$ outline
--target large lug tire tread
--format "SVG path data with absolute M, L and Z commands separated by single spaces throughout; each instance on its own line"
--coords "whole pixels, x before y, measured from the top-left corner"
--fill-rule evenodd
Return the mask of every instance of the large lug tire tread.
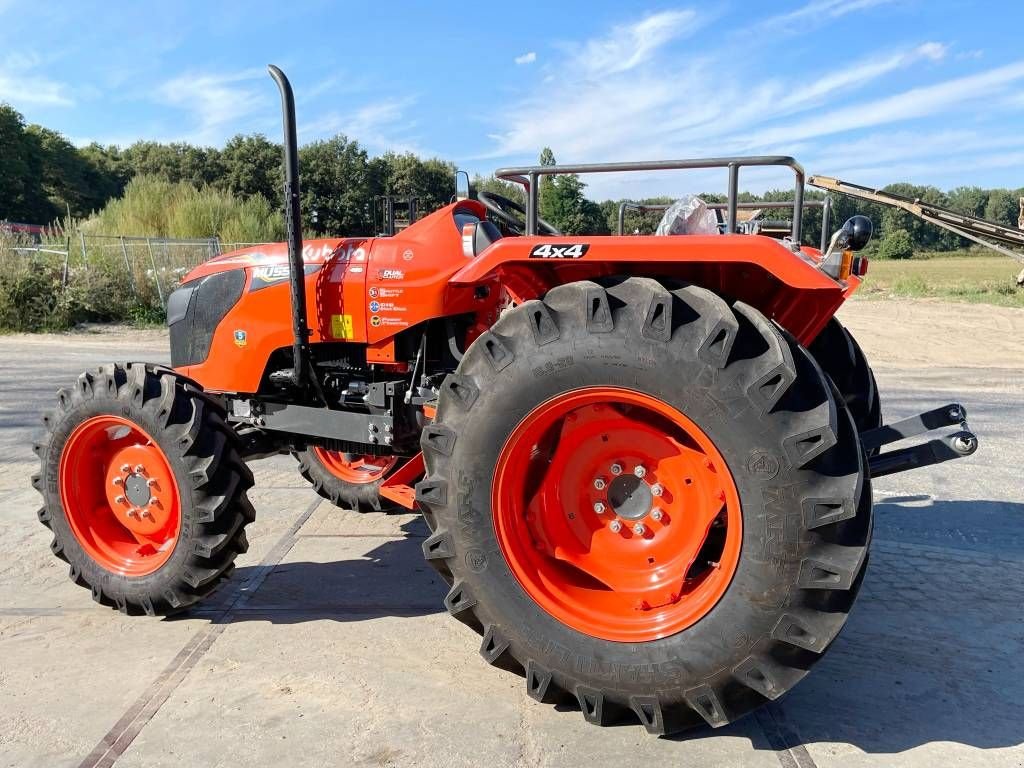
M 350 483 L 335 476 L 311 449 L 293 453 L 299 465 L 299 473 L 312 487 L 316 493 L 339 508 L 363 513 L 374 512 L 390 512 L 402 509 L 400 505 L 380 495 L 380 488 L 388 475 L 370 483 Z
M 849 413 L 813 358 L 788 335 L 748 305 L 732 304 L 700 287 L 629 278 L 567 284 L 508 312 L 467 350 L 458 370 L 443 383 L 435 424 L 423 436 L 426 476 L 417 486 L 417 498 L 433 535 L 423 543 L 426 558 L 452 587 L 444 602 L 449 612 L 484 636 L 480 652 L 487 662 L 525 674 L 528 696 L 547 702 L 576 701 L 586 720 L 601 725 L 633 717 L 652 733 L 663 734 L 705 724 L 718 727 L 785 693 L 807 673 L 843 627 L 863 577 L 871 531 L 871 495 L 864 457 Z M 618 385 L 644 390 L 676 406 L 702 427 L 726 458 L 740 494 L 744 525 L 741 561 L 724 597 L 701 621 L 674 635 L 647 643 L 614 643 L 576 632 L 544 612 L 515 581 L 496 540 L 489 504 L 494 463 L 505 437 L 531 408 L 560 392 L 588 385 Z
M 95 601 L 128 614 L 168 615 L 182 611 L 211 594 L 233 571 L 235 558 L 248 550 L 245 528 L 256 517 L 246 491 L 254 485 L 252 473 L 241 458 L 241 445 L 220 404 L 189 380 L 164 367 L 142 363 L 109 364 L 80 375 L 74 387 L 59 390 L 57 408 L 43 416 L 45 433 L 33 447 L 42 464 L 32 483 L 45 499 L 37 518 L 52 532 L 51 552 L 68 563 L 71 581 L 90 590 Z M 168 458 L 180 491 L 181 530 L 173 553 L 165 565 L 147 576 L 127 577 L 102 568 L 83 550 L 71 530 L 61 502 L 58 474 L 61 452 L 71 431 L 89 416 L 108 413 L 125 417 L 145 428 Z
M 879 392 L 873 372 L 861 348 L 852 335 L 834 316 L 808 348 L 824 372 L 832 379 L 851 414 L 859 432 L 865 432 L 883 425 Z

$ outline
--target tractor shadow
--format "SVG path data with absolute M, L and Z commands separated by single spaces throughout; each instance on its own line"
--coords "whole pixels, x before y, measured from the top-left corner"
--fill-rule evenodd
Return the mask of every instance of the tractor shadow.
M 789 695 L 729 728 L 739 728 L 757 749 L 779 750 L 818 744 L 847 745 L 867 753 L 897 753 L 935 742 L 951 742 L 983 749 L 1014 747 L 1024 742 L 1024 504 L 993 501 L 932 501 L 927 497 L 895 497 L 877 500 L 875 534 L 868 570 L 860 596 L 847 625 L 823 660 Z
M 879 498 L 871 559 L 859 599 L 845 628 L 825 657 L 791 693 L 722 730 L 700 729 L 668 738 L 681 742 L 726 736 L 747 739 L 753 750 L 783 752 L 820 744 L 840 755 L 852 749 L 870 754 L 894 754 L 933 743 L 950 742 L 982 749 L 1015 747 L 1024 741 L 1024 504 L 992 501 L 934 501 L 927 497 Z M 250 578 L 259 578 L 259 566 L 239 568 L 233 580 L 239 586 L 212 604 L 185 615 L 233 622 L 259 621 L 282 625 L 314 621 L 354 622 L 383 617 L 414 617 L 440 613 L 447 586 L 422 559 L 421 544 L 428 531 L 418 518 L 404 524 L 397 538 L 301 535 L 288 558 L 273 569 L 252 595 L 233 604 Z M 466 657 L 473 656 L 473 641 L 467 635 Z M 558 708 L 578 711 L 572 704 Z
M 299 535 L 287 556 L 266 575 L 260 565 L 239 567 L 231 578 L 235 588 L 214 595 L 214 599 L 185 614 L 194 618 L 211 618 L 215 621 L 233 623 L 252 621 L 287 624 L 327 620 L 341 622 L 363 621 L 386 616 L 413 617 L 444 612 L 443 601 L 448 588 L 423 557 L 421 546 L 429 531 L 419 518 L 404 523 L 393 535 L 371 534 Z M 253 580 L 257 580 L 254 591 L 247 593 Z

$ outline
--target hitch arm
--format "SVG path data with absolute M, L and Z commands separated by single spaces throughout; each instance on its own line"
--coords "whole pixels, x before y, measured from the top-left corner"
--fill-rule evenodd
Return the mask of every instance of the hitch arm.
M 966 411 L 961 405 L 953 403 L 901 421 L 862 433 L 860 437 L 863 448 L 869 452 L 898 441 L 949 426 L 958 425 L 960 430 L 947 436 L 933 439 L 921 444 L 874 455 L 869 460 L 869 473 L 874 478 L 972 455 L 978 449 L 978 439 L 969 429 L 966 419 Z

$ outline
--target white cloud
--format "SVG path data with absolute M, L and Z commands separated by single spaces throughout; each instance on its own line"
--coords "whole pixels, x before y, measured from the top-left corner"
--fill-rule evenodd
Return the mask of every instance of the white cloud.
M 71 106 L 76 102 L 68 95 L 70 89 L 65 84 L 42 77 L 18 75 L 13 77 L 0 71 L 0 101 L 8 102 L 16 108 L 26 105 L 45 106 L 59 106 L 64 107 Z
M 946 57 L 948 50 L 947 46 L 937 42 L 927 42 L 917 48 L 917 52 L 921 55 L 933 61 L 939 61 Z
M 314 120 L 299 126 L 300 135 L 315 137 L 331 136 L 340 133 L 351 139 L 355 139 L 371 150 L 378 151 L 413 152 L 420 154 L 433 154 L 423 150 L 408 134 L 415 126 L 415 122 L 406 118 L 406 112 L 415 100 L 411 98 L 401 99 L 388 99 L 363 105 L 350 112 L 329 112 Z
M 824 23 L 852 13 L 878 6 L 895 2 L 899 0 L 814 0 L 794 10 L 765 19 L 760 26 L 767 27 L 787 27 L 796 30 L 809 23 Z
M 663 11 L 649 16 L 636 23 L 614 27 L 607 36 L 587 41 L 577 53 L 572 64 L 590 75 L 598 76 L 626 72 L 649 60 L 665 44 L 695 30 L 696 13 L 692 10 Z
M 925 117 L 961 109 L 966 104 L 1005 92 L 1007 88 L 1024 79 L 1024 60 L 980 73 L 909 90 L 869 102 L 842 107 L 827 113 L 810 116 L 798 122 L 763 130 L 751 138 L 751 143 L 757 145 L 800 140 Z
M 0 102 L 8 102 L 18 109 L 26 105 L 37 106 L 54 106 L 65 107 L 74 105 L 74 100 L 70 94 L 70 87 L 63 83 L 33 72 L 41 63 L 41 57 L 35 52 L 25 52 L 11 51 L 6 54 L 0 66 Z
M 238 72 L 223 74 L 184 74 L 165 82 L 155 90 L 155 99 L 160 103 L 183 110 L 191 116 L 192 123 L 183 139 L 199 144 L 208 145 L 221 144 L 232 132 L 251 128 L 246 119 L 266 109 L 269 104 L 266 88 L 253 85 L 253 81 L 259 79 L 262 87 L 265 74 L 263 69 L 249 69 Z
M 515 65 L 524 65 L 534 63 L 537 59 L 537 55 L 535 51 L 530 51 L 514 58 Z

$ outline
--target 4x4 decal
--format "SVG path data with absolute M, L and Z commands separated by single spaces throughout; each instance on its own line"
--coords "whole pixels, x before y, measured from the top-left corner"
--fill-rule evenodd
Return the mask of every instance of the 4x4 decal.
M 583 257 L 590 247 L 589 244 L 553 244 L 546 243 L 535 246 L 531 251 L 529 257 L 534 258 L 557 259 L 575 259 Z

